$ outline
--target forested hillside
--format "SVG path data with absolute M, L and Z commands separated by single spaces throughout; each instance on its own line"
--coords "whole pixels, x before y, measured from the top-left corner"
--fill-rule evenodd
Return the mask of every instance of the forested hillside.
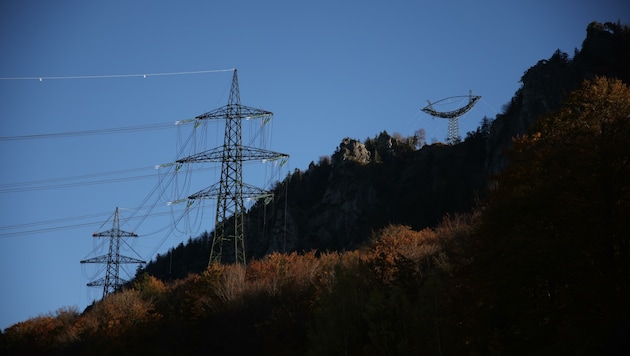
M 10 354 L 101 354 L 124 353 L 155 354 L 308 354 L 312 355 L 505 354 L 628 354 L 630 329 L 630 160 L 630 27 L 614 24 L 591 23 L 581 49 L 572 58 L 558 51 L 525 72 L 521 87 L 495 120 L 484 120 L 457 145 L 424 145 L 415 137 L 407 138 L 383 132 L 366 140 L 343 139 L 337 151 L 302 171 L 295 171 L 277 185 L 272 205 L 257 204 L 247 214 L 247 252 L 251 262 L 246 266 L 228 264 L 207 266 L 211 234 L 204 234 L 152 261 L 129 286 L 82 311 L 67 308 L 16 324 L 0 334 L 0 349 Z
M 471 134 L 458 146 L 430 145 L 418 150 L 412 138 L 393 137 L 384 132 L 363 142 L 346 138 L 332 157 L 323 157 L 317 164 L 312 163 L 306 171 L 297 170 L 276 186 L 274 203 L 267 205 L 261 200 L 246 216 L 246 249 L 248 258 L 258 259 L 272 252 L 344 251 L 357 248 L 366 242 L 372 232 L 392 223 L 403 224 L 419 229 L 436 225 L 445 214 L 468 210 L 473 207 L 476 199 L 484 190 L 486 178 L 484 165 L 486 134 L 480 131 Z M 206 269 L 212 235 L 207 233 L 172 250 L 167 255 L 159 257 L 145 268 L 148 273 L 165 280 L 185 277 L 189 272 L 200 272 Z M 372 153 L 363 158 L 358 157 L 360 151 Z M 225 246 L 228 256 L 234 256 L 229 246 Z M 381 157 L 378 161 L 371 158 L 375 156 Z M 346 149 L 349 144 L 354 150 Z
M 541 60 L 523 73 L 521 87 L 496 118 L 479 118 L 479 129 L 466 134 L 461 143 L 451 146 L 439 144 L 424 145 L 420 137 L 405 137 L 385 132 L 366 139 L 344 138 L 332 156 L 323 156 L 303 171 L 297 169 L 274 189 L 274 203 L 266 205 L 262 200 L 250 210 L 246 218 L 246 257 L 257 259 L 271 252 L 340 251 L 357 248 L 366 242 L 372 232 L 392 223 L 402 224 L 418 229 L 435 226 L 445 214 L 469 211 L 485 193 L 489 177 L 500 172 L 507 162 L 505 149 L 511 146 L 513 137 L 528 133 L 536 118 L 560 107 L 565 97 L 585 79 L 592 79 L 597 75 L 608 75 L 630 83 L 630 54 L 627 28 L 618 24 L 600 24 L 595 22 L 590 24 L 581 50 L 576 50 L 573 58 L 558 50 L 549 59 Z M 165 280 L 185 277 L 188 273 L 204 271 L 210 251 L 211 233 L 204 233 L 198 238 L 181 245 L 151 262 L 145 270 L 151 274 Z M 228 249 L 226 256 L 234 256 Z

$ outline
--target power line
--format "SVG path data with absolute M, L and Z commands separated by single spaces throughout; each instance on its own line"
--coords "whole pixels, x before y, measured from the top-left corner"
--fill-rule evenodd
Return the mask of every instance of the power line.
M 60 182 L 87 179 L 102 176 L 135 172 L 148 169 L 144 168 L 129 169 L 98 174 L 93 174 L 64 178 L 57 178 L 12 184 L 8 184 L 0 185 L 0 192 L 23 191 L 55 188 L 70 187 L 108 182 L 155 177 L 155 175 L 146 175 L 138 176 L 85 181 L 55 184 Z M 72 218 L 58 219 L 40 222 L 12 225 L 4 227 L 0 226 L 0 231 L 7 231 L 5 232 L 0 232 L 0 238 L 4 238 L 13 236 L 31 234 L 70 229 L 97 225 L 97 222 L 81 223 L 62 226 L 54 226 L 61 222 L 65 222 L 75 220 L 82 220 L 103 214 Z M 163 183 L 161 178 L 154 188 L 138 208 L 127 221 L 132 220 L 139 220 L 140 224 L 150 216 L 171 215 L 173 211 L 151 214 L 151 211 L 157 206 L 159 198 L 164 192 L 158 189 Z M 147 213 L 142 216 L 134 217 L 137 212 L 144 207 L 152 195 L 159 191 L 159 194 Z M 194 133 L 194 130 L 188 139 L 181 149 L 178 155 L 185 149 Z M 174 177 L 174 174 L 169 173 L 166 185 L 170 185 Z M 51 185 L 37 187 L 32 185 L 54 183 Z M 170 173 L 175 166 L 171 165 L 167 169 Z M 213 169 L 209 167 L 200 169 L 201 170 Z M 30 229 L 38 226 L 45 226 L 41 228 Z
M 89 185 L 140 179 L 155 177 L 155 175 L 146 175 L 107 179 L 91 180 L 81 182 L 81 180 L 121 174 L 153 169 L 153 167 L 146 167 L 144 168 L 140 168 L 107 172 L 90 174 L 86 175 L 66 177 L 14 183 L 0 184 L 0 193 L 18 192 L 62 188 Z M 66 183 L 62 182 L 71 182 L 73 181 L 78 181 L 80 182 Z
M 59 183 L 58 182 L 78 180 L 83 179 L 116 174 L 141 170 L 145 168 L 140 168 L 138 169 L 132 169 L 125 171 L 121 171 L 107 172 L 99 174 L 93 174 L 81 176 L 70 177 L 18 183 L 0 185 L 0 194 L 5 193 L 23 192 L 41 190 L 45 190 L 65 188 L 70 188 L 91 185 L 97 185 L 109 183 L 114 183 L 145 179 L 156 178 L 156 174 L 148 174 L 135 176 L 114 178 L 63 183 Z M 216 169 L 213 167 L 205 167 L 201 168 L 196 168 L 195 171 L 206 171 Z M 47 184 L 48 183 L 56 183 L 58 184 Z M 38 185 L 39 184 L 46 184 L 48 185 Z
M 137 131 L 141 131 L 154 130 L 174 127 L 177 124 L 169 123 L 162 123 L 158 124 L 154 124 L 134 126 L 114 128 L 97 129 L 89 130 L 64 132 L 40 134 L 36 134 L 12 136 L 4 136 L 0 137 L 0 141 L 13 141 L 22 140 L 45 139 L 62 138 L 79 136 L 98 135 L 122 133 Z
M 189 119 L 187 120 L 178 120 L 174 122 L 132 126 L 112 128 L 94 129 L 90 130 L 74 131 L 51 133 L 8 136 L 0 136 L 0 141 L 14 141 L 40 139 L 49 139 L 73 137 L 82 136 L 97 135 L 114 134 L 138 131 L 144 131 L 170 128 L 196 121 L 195 119 Z
M 101 79 L 124 78 L 130 78 L 134 77 L 145 78 L 159 76 L 170 76 L 183 75 L 202 74 L 234 71 L 234 69 L 221 69 L 217 70 L 186 71 L 174 72 L 147 73 L 131 74 L 122 74 L 104 75 L 60 76 L 42 76 L 20 77 L 0 77 L 0 80 L 34 80 L 38 81 L 51 80 L 59 80 L 82 79 Z
M 10 229 L 14 229 L 27 227 L 36 226 L 49 224 L 75 220 L 85 220 L 83 219 L 94 218 L 111 214 L 109 213 L 97 213 L 93 214 L 75 217 L 71 217 L 59 219 L 49 220 L 37 222 L 20 224 L 10 225 L 4 226 L 0 226 L 0 230 Z
M 0 238 L 4 238 L 16 236 L 41 233 L 64 230 L 68 230 L 91 226 L 97 226 L 103 223 L 100 221 L 91 221 L 93 222 L 80 223 L 68 225 L 46 227 L 27 230 L 5 232 L 0 234 Z M 52 220 L 6 226 L 0 227 L 0 230 L 10 230 L 20 228 L 26 228 L 55 223 L 62 221 L 82 220 L 87 217 L 95 217 L 104 215 L 102 214 L 93 214 L 80 217 L 73 217 L 56 220 Z M 146 219 L 147 216 L 153 217 L 170 215 L 174 212 L 169 211 L 163 212 L 148 214 L 145 216 L 134 217 L 127 220 L 133 220 Z M 175 211 L 176 212 L 185 212 L 186 209 Z

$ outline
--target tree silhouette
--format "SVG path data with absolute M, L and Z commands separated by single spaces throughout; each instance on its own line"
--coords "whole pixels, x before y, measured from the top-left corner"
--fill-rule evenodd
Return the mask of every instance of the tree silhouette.
M 470 283 L 474 286 L 479 310 L 471 320 L 471 328 L 477 323 L 486 323 L 485 336 L 479 336 L 480 346 L 485 352 L 497 347 L 507 352 L 533 352 L 532 347 L 542 347 L 546 352 L 569 353 L 600 353 L 603 345 L 617 345 L 614 336 L 629 327 L 630 309 L 627 304 L 630 288 L 628 217 L 630 213 L 630 151 L 627 146 L 630 139 L 630 89 L 617 79 L 597 78 L 586 82 L 569 96 L 560 109 L 537 120 L 533 134 L 516 139 L 509 155 L 510 165 L 498 176 L 498 188 L 490 194 Z

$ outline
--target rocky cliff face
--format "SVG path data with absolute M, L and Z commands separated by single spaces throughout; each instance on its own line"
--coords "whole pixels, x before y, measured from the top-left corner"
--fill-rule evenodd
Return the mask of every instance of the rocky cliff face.
M 497 116 L 493 123 L 488 142 L 488 173 L 497 174 L 507 163 L 503 151 L 511 145 L 511 139 L 516 136 L 527 134 L 530 128 L 537 118 L 560 107 L 564 96 L 568 94 L 579 82 L 579 77 L 566 54 L 557 50 L 550 59 L 540 61 L 534 66 L 525 72 L 521 79 L 522 85 L 506 108 L 505 112 Z
M 338 166 L 348 161 L 355 162 L 359 164 L 366 164 L 370 162 L 370 153 L 367 149 L 365 145 L 361 142 L 357 140 L 348 138 L 344 138 L 340 144 L 336 151 L 332 156 L 332 163 L 334 166 Z
M 288 192 L 286 205 L 278 204 L 273 211 L 268 210 L 267 224 L 272 226 L 266 234 L 255 228 L 248 231 L 248 255 L 258 258 L 271 251 L 346 250 L 355 248 L 368 241 L 372 232 L 392 223 L 400 223 L 419 229 L 437 224 L 444 214 L 473 208 L 476 196 L 483 194 L 485 184 L 485 138 L 481 135 L 473 135 L 458 146 L 450 146 L 438 144 L 425 146 L 419 150 L 413 149 L 399 139 L 383 134 L 374 142 L 374 152 L 370 152 L 368 146 L 357 141 L 344 139 L 330 161 L 310 166 L 309 171 L 293 173 L 285 193 L 281 188 L 277 190 L 279 202 Z M 253 213 L 251 226 L 262 226 L 260 213 Z M 372 162 L 367 158 L 374 155 L 384 157 L 381 162 Z M 251 244 L 252 236 L 256 236 L 256 244 Z M 251 212 L 260 212 L 259 208 L 253 208 Z

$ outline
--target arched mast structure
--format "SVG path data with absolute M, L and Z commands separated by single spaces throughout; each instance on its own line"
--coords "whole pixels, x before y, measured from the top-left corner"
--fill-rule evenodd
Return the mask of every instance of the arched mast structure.
M 127 281 L 119 277 L 120 264 L 145 264 L 145 261 L 131 257 L 120 255 L 120 239 L 126 237 L 137 237 L 138 235 L 133 232 L 127 232 L 120 229 L 119 218 L 119 211 L 117 206 L 114 215 L 113 223 L 111 229 L 101 232 L 95 232 L 92 237 L 109 237 L 109 249 L 108 254 L 80 261 L 81 264 L 89 263 L 106 264 L 106 273 L 105 277 L 89 282 L 87 286 L 94 287 L 103 286 L 103 298 L 116 290 Z
M 457 143 L 461 140 L 459 133 L 459 128 L 458 121 L 459 117 L 469 111 L 477 102 L 482 97 L 472 95 L 472 91 L 470 91 L 468 96 L 457 96 L 445 98 L 434 103 L 432 103 L 427 99 L 428 105 L 421 110 L 434 117 L 443 118 L 448 119 L 448 129 L 446 142 L 451 145 Z M 434 105 L 455 99 L 465 98 L 468 97 L 468 103 L 464 106 L 451 111 L 438 111 L 433 108 Z
M 244 198 L 262 199 L 272 197 L 273 193 L 243 182 L 243 161 L 267 161 L 288 158 L 287 154 L 242 145 L 242 120 L 255 118 L 270 119 L 274 113 L 264 110 L 241 105 L 237 73 L 234 68 L 232 83 L 227 105 L 195 117 L 195 120 L 214 120 L 221 119 L 226 121 L 223 145 L 176 161 L 177 164 L 186 163 L 221 162 L 221 176 L 219 182 L 188 197 L 191 200 L 217 198 L 215 226 L 210 256 L 209 265 L 222 262 L 223 250 L 226 243 L 232 242 L 234 250 L 234 261 L 238 264 L 246 264 L 244 230 L 244 215 L 245 211 Z

